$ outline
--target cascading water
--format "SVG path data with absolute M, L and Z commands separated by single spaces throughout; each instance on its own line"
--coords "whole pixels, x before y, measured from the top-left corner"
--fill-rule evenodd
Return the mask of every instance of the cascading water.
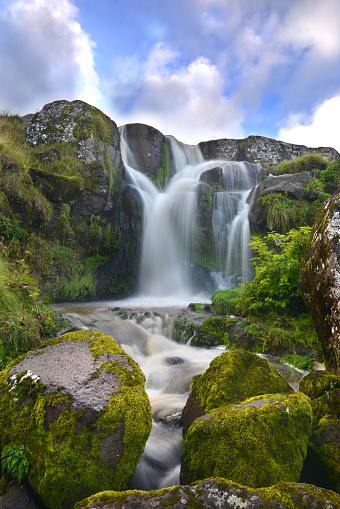
M 220 161 L 205 161 L 198 146 L 191 146 L 180 143 L 174 137 L 167 137 L 167 144 L 169 148 L 173 175 L 164 190 L 159 190 L 150 179 L 137 170 L 133 155 L 125 138 L 124 126 L 121 130 L 121 153 L 130 182 L 139 192 L 143 202 L 143 239 L 140 271 L 139 290 L 142 295 L 158 298 L 192 298 L 193 294 L 190 268 L 187 261 L 194 248 L 198 185 L 202 173 L 220 166 L 223 171 L 223 191 L 216 193 L 214 198 L 213 229 L 216 257 L 216 266 L 219 271 L 214 273 L 217 287 L 230 287 L 232 276 L 240 277 L 247 282 L 250 278 L 249 261 L 249 242 L 250 238 L 247 199 L 250 188 L 258 183 L 249 177 L 251 172 L 259 175 L 258 167 L 249 163 L 243 163 Z

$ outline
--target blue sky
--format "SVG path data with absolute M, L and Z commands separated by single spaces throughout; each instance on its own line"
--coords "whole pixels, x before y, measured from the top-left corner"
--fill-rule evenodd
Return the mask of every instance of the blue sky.
M 165 134 L 171 134 L 184 142 L 190 143 L 219 138 L 242 138 L 252 134 L 266 136 L 312 147 L 331 146 L 340 151 L 340 0 L 66 0 L 0 0 L 0 109 L 24 114 L 40 110 L 45 103 L 60 99 L 82 99 L 100 108 L 119 125 L 132 122 L 140 122 L 154 126 Z

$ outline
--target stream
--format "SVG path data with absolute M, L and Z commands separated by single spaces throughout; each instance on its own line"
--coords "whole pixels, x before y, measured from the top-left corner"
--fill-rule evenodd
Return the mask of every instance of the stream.
M 145 490 L 158 489 L 179 484 L 180 458 L 182 451 L 182 443 L 181 412 L 189 395 L 192 376 L 205 372 L 213 359 L 225 351 L 224 347 L 206 349 L 179 343 L 172 340 L 173 323 L 176 317 L 187 315 L 191 322 L 202 315 L 188 309 L 186 302 L 181 306 L 155 304 L 155 300 L 147 307 L 137 300 L 79 303 L 66 303 L 54 304 L 50 306 L 54 311 L 67 317 L 76 328 L 83 329 L 93 328 L 113 337 L 122 347 L 140 366 L 146 377 L 146 391 L 150 400 L 153 418 L 153 428 L 133 478 L 131 488 Z M 280 363 L 277 359 L 265 356 L 294 389 L 298 389 L 300 379 L 306 374 Z

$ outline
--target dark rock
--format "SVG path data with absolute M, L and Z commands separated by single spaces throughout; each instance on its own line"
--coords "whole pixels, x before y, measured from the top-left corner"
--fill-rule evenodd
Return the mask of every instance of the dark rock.
M 313 417 L 313 427 L 307 456 L 301 478 L 301 482 L 313 483 L 317 485 L 334 491 L 340 494 L 340 392 L 340 388 L 330 390 L 326 390 L 324 394 L 312 401 Z
M 340 255 L 340 191 L 324 203 L 310 235 L 310 239 L 300 271 L 300 294 L 312 316 L 318 336 L 319 341 L 323 354 L 326 369 L 336 375 L 340 376 L 340 312 L 339 308 L 340 292 L 340 269 L 339 265 Z
M 38 509 L 29 491 L 24 485 L 15 483 L 11 483 L 10 486 L 5 487 L 5 491 L 0 497 L 0 509 Z

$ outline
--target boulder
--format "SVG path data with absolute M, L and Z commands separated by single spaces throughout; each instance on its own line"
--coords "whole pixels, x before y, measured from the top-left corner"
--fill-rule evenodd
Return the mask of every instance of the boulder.
M 277 393 L 287 393 L 293 390 L 279 373 L 270 364 L 266 359 L 260 357 L 253 353 L 241 350 L 234 350 L 223 353 L 212 361 L 209 367 L 193 386 L 191 393 L 183 410 L 183 433 L 185 433 L 195 419 L 217 408 L 243 401 L 254 396 Z
M 128 487 L 151 430 L 151 411 L 149 401 L 144 389 L 145 377 L 138 366 L 111 337 L 92 329 L 83 331 L 72 332 L 48 341 L 38 348 L 15 360 L 0 374 L 1 447 L 8 444 L 23 445 L 30 464 L 28 480 L 32 487 L 50 509 L 70 509 L 77 500 L 103 490 L 110 489 L 120 490 Z
M 215 408 L 193 422 L 185 435 L 183 455 L 181 462 L 181 484 L 188 484 L 200 479 L 216 476 L 222 477 L 252 488 L 271 486 L 279 482 L 298 482 L 306 455 L 312 424 L 312 411 L 309 398 L 299 391 L 291 394 L 269 394 L 248 399 L 239 404 Z
M 299 386 L 299 390 L 308 396 L 313 400 L 328 393 L 336 388 L 340 388 L 340 378 L 333 374 L 323 370 L 313 370 L 304 377 L 300 382 Z
M 290 483 L 281 483 L 269 488 L 251 489 L 221 478 L 209 479 L 188 486 L 175 486 L 156 491 L 144 492 L 146 491 L 109 492 L 99 493 L 76 504 L 74 509 L 116 509 L 120 508 L 131 509 L 150 509 L 164 507 L 170 507 L 174 509 L 181 509 L 185 506 L 206 509 L 214 509 L 219 506 L 228 509 L 244 508 L 251 509 L 290 509 L 294 508 L 309 509 L 337 509 L 340 505 L 340 496 L 333 492 L 310 485 L 306 485 Z
M 325 202 L 320 211 L 309 238 L 309 243 L 300 270 L 300 294 L 313 319 L 324 358 L 326 369 L 335 375 L 340 376 L 340 309 L 339 305 L 340 295 L 340 268 L 339 264 L 340 254 L 340 192 L 338 192 Z

